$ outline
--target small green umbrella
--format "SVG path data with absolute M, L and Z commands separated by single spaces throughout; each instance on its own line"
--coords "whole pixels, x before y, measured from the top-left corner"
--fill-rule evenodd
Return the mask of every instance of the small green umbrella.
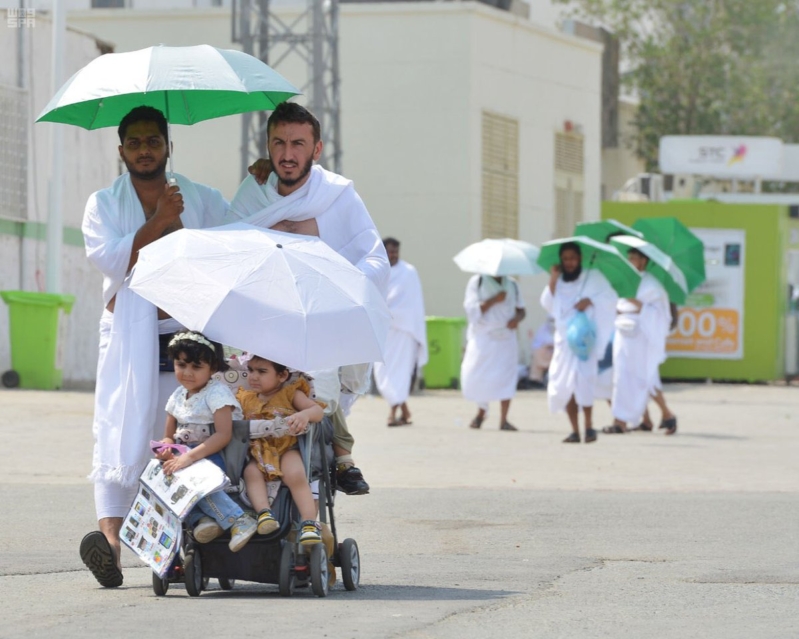
M 583 222 L 576 225 L 574 235 L 577 236 L 585 236 L 600 242 L 607 242 L 610 236 L 627 235 L 642 238 L 643 234 L 626 225 L 613 219 L 593 222 Z
M 705 270 L 704 243 L 685 226 L 675 218 L 671 217 L 663 218 L 654 218 L 640 219 L 634 223 L 633 227 L 643 233 L 645 240 L 652 243 L 669 256 L 684 274 L 688 292 L 692 291 L 706 280 Z
M 669 296 L 669 301 L 680 305 L 685 303 L 687 292 L 687 286 L 684 274 L 676 265 L 672 259 L 652 243 L 630 236 L 619 236 L 611 239 L 611 243 L 618 248 L 620 252 L 626 253 L 631 249 L 635 249 L 649 258 L 647 269 L 665 288 Z
M 576 243 L 580 248 L 582 259 L 582 268 L 587 269 L 597 269 L 603 274 L 620 297 L 631 298 L 635 296 L 641 277 L 639 273 L 615 247 L 584 236 L 577 236 L 550 241 L 543 244 L 538 259 L 538 265 L 548 271 L 554 266 L 560 264 L 560 250 L 562 245 L 568 243 Z
M 176 47 L 160 45 L 137 51 L 103 55 L 93 60 L 70 78 L 50 101 L 36 121 L 65 123 L 89 129 L 117 126 L 127 113 L 137 106 L 151 106 L 160 110 L 171 124 L 190 124 L 224 116 L 262 110 L 272 110 L 280 103 L 301 92 L 270 67 L 251 55 L 239 51 L 218 49 L 207 45 Z

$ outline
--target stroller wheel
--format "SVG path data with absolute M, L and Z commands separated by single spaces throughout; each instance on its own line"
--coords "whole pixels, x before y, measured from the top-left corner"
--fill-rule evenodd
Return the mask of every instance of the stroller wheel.
M 289 542 L 285 541 L 282 548 L 279 569 L 279 593 L 281 596 L 288 597 L 292 595 L 294 591 L 295 580 L 294 569 L 294 560 L 293 545 Z
M 311 547 L 310 558 L 310 564 L 311 584 L 313 593 L 318 597 L 325 597 L 328 593 L 329 586 L 328 579 L 328 566 L 326 550 L 323 543 L 317 543 Z
M 203 589 L 204 581 L 202 575 L 202 562 L 199 554 L 194 548 L 186 552 L 184 563 L 185 583 L 186 590 L 190 597 L 195 597 L 199 596 Z
M 339 549 L 339 557 L 342 574 L 342 580 L 346 590 L 353 591 L 357 589 L 359 585 L 360 571 L 360 562 L 358 546 L 355 540 L 348 538 L 343 541 Z
M 235 579 L 219 578 L 218 581 L 219 585 L 222 590 L 232 590 L 235 583 Z
M 153 591 L 156 596 L 165 596 L 169 588 L 169 582 L 166 577 L 162 578 L 157 573 L 153 572 L 152 577 L 152 585 Z

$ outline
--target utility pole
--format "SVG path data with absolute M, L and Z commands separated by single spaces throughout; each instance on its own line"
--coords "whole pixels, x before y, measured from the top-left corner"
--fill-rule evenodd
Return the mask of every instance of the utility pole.
M 338 54 L 338 32 L 339 0 L 305 0 L 305 8 L 288 20 L 286 12 L 282 18 L 273 10 L 270 0 L 234 0 L 232 16 L 233 41 L 241 44 L 244 52 L 258 58 L 278 71 L 282 62 L 291 57 L 299 56 L 308 66 L 307 82 L 299 88 L 307 99 L 307 106 L 320 121 L 324 148 L 319 164 L 337 173 L 342 173 L 340 123 L 340 84 Z M 252 113 L 242 115 L 241 171 L 244 175 L 252 161 L 266 154 L 266 113 Z M 294 84 L 299 84 L 292 78 L 286 78 Z
M 51 123 L 51 171 L 49 189 L 49 199 L 47 233 L 46 276 L 46 289 L 48 293 L 61 293 L 61 261 L 63 237 L 63 215 L 62 211 L 63 199 L 63 125 Z M 52 55 L 51 64 L 52 96 L 60 89 L 63 81 L 63 64 L 66 27 L 66 11 L 62 0 L 52 0 Z

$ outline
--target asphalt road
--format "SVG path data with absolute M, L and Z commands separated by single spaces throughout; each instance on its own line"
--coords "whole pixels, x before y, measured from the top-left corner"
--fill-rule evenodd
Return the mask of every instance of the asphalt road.
M 561 445 L 567 432 L 565 416 L 547 414 L 543 392 L 520 392 L 510 411 L 519 433 L 498 432 L 496 408 L 481 432 L 467 429 L 473 408 L 452 391 L 431 391 L 412 399 L 413 427 L 388 429 L 383 401 L 366 397 L 355 406 L 350 425 L 357 438 L 355 458 L 373 487 L 371 496 L 340 497 L 336 508 L 340 535 L 358 540 L 362 563 L 361 589 L 347 593 L 340 582 L 324 600 L 303 591 L 288 599 L 279 597 L 276 586 L 239 583 L 227 593 L 214 586 L 198 598 L 189 598 L 181 586 L 173 586 L 165 599 L 153 596 L 150 572 L 129 551 L 124 553 L 125 584 L 116 590 L 101 589 L 79 561 L 79 539 L 95 526 L 91 486 L 86 480 L 91 452 L 91 393 L 0 391 L 0 426 L 4 451 L 0 477 L 0 494 L 5 514 L 0 523 L 0 637 L 127 637 L 155 634 L 172 637 L 261 637 L 277 633 L 332 637 L 443 639 L 555 637 L 660 637 L 744 638 L 799 637 L 799 468 L 799 388 L 756 386 L 687 385 L 667 387 L 667 395 L 680 420 L 678 435 L 667 437 L 658 432 L 603 436 L 593 445 Z M 597 426 L 609 423 L 607 407 L 597 406 Z

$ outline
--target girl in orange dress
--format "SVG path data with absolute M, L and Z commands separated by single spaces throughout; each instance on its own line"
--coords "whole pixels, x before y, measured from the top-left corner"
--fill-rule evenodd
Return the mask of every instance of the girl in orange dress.
M 248 497 L 258 513 L 258 534 L 267 534 L 280 527 L 269 506 L 266 481 L 280 478 L 288 487 L 302 519 L 299 544 L 312 544 L 321 542 L 321 529 L 316 517 L 316 504 L 305 472 L 305 468 L 296 443 L 296 436 L 305 432 L 309 423 L 322 421 L 324 405 L 309 398 L 310 388 L 303 378 L 288 384 L 290 373 L 287 367 L 258 356 L 252 356 L 247 363 L 249 390 L 240 388 L 236 396 L 241 406 L 245 419 L 258 419 L 271 420 L 284 417 L 289 429 L 288 434 L 278 438 L 261 438 L 252 440 L 250 451 L 252 457 L 243 473 Z

